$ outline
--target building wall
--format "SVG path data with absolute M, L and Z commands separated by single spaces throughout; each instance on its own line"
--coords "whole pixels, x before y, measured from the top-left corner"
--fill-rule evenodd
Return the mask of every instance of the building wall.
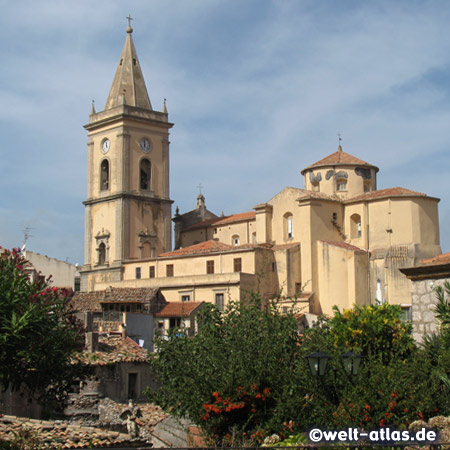
M 332 166 L 330 165 L 309 169 L 304 173 L 305 181 L 305 189 L 313 191 L 317 189 L 312 181 L 320 179 L 318 183 L 319 191 L 326 194 L 339 196 L 341 198 L 350 198 L 364 193 L 364 184 L 367 183 L 370 191 L 376 190 L 376 169 L 372 167 L 355 167 L 355 165 L 342 165 Z M 337 191 L 337 180 L 347 180 L 347 189 L 343 191 Z M 357 169 L 362 169 L 366 174 L 370 174 L 370 178 L 365 178 L 357 173 Z
M 320 303 L 320 311 L 325 314 L 332 315 L 332 307 L 335 305 L 342 309 L 347 308 L 352 308 L 354 304 L 364 305 L 368 303 L 368 254 L 365 252 L 360 252 L 332 245 L 319 241 L 317 246 L 318 248 L 318 282 L 317 299 Z
M 74 288 L 75 282 L 75 278 L 79 276 L 77 267 L 72 264 L 30 251 L 26 250 L 24 253 L 24 257 L 29 261 L 37 272 L 39 272 L 47 278 L 52 274 L 51 282 L 52 286 L 59 287 L 69 287 Z
M 256 223 L 255 219 L 245 221 L 220 225 L 215 226 L 214 223 L 211 227 L 213 231 L 212 235 L 214 239 L 217 239 L 221 242 L 225 243 L 229 245 L 233 245 L 233 236 L 239 236 L 240 244 L 244 244 L 253 243 L 252 237 L 252 233 L 256 231 Z
M 450 281 L 450 278 L 443 278 L 434 280 L 428 279 L 413 281 L 411 283 L 411 298 L 412 304 L 411 308 L 412 314 L 413 332 L 413 336 L 416 342 L 422 343 L 425 335 L 436 333 L 438 330 L 439 325 L 434 312 L 434 308 L 437 301 L 436 294 L 434 290 L 437 286 L 442 286 L 446 281 Z

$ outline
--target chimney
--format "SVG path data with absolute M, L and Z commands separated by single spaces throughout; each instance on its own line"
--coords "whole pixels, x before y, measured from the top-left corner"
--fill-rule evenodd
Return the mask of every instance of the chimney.
M 87 351 L 91 353 L 96 351 L 98 347 L 98 339 L 99 337 L 98 332 L 94 332 L 90 331 L 86 333 L 86 345 Z

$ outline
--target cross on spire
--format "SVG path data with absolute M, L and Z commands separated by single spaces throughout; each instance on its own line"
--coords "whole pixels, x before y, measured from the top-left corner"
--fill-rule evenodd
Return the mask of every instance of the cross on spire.
M 200 184 L 196 187 L 199 189 L 199 194 L 202 195 L 202 188 L 205 187 L 201 185 L 203 184 L 199 183 Z
M 131 27 L 131 20 L 133 20 L 133 19 L 129 13 L 129 16 L 125 18 L 128 20 L 128 27 Z
M 342 138 L 341 133 L 336 134 L 338 135 L 339 144 L 340 146 L 342 142 Z

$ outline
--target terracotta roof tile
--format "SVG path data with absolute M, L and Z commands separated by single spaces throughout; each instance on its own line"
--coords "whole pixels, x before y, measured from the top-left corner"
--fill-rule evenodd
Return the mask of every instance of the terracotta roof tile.
M 162 310 L 155 314 L 155 317 L 184 317 L 188 316 L 198 308 L 205 303 L 203 302 L 188 302 L 170 302 L 166 304 Z
M 419 264 L 426 265 L 432 265 L 449 264 L 450 262 L 450 253 L 447 253 L 443 254 L 437 255 L 431 258 L 421 260 Z
M 19 417 L 0 414 L 0 441 L 10 441 L 14 439 L 18 431 L 23 430 L 30 430 L 35 433 L 39 441 L 39 448 L 44 449 L 67 448 L 67 449 L 82 448 L 109 447 L 119 445 L 123 447 L 125 443 L 131 441 L 131 437 L 125 433 L 98 428 L 85 426 L 59 421 L 50 421 L 30 419 L 25 417 Z
M 301 173 L 304 174 L 306 171 L 315 167 L 323 166 L 346 165 L 353 165 L 373 167 L 378 171 L 378 168 L 358 158 L 343 151 L 340 145 L 337 151 L 303 169 Z
M 159 257 L 175 257 L 189 255 L 208 253 L 215 252 L 219 252 L 227 250 L 231 250 L 233 248 L 231 245 L 225 244 L 221 242 L 213 240 L 209 240 L 201 243 L 178 249 L 173 251 L 160 254 Z
M 100 301 L 104 295 L 104 291 L 94 291 L 92 292 L 76 292 L 72 298 L 69 303 L 75 311 L 92 312 L 101 312 L 101 308 Z
M 228 216 L 224 218 L 219 218 L 220 220 L 216 222 L 215 221 L 215 225 L 222 225 L 241 221 L 254 220 L 256 216 L 256 212 L 254 211 L 249 211 L 251 212 L 247 212 L 235 214 Z
M 358 247 L 344 242 L 340 242 L 330 241 L 320 240 L 322 243 L 334 246 L 339 247 L 350 250 L 362 252 L 369 252 L 366 250 Z
M 195 223 L 183 229 L 182 232 L 202 228 L 208 227 L 210 225 L 214 224 L 214 223 L 224 219 L 224 217 L 216 217 L 218 218 L 207 219 L 197 223 Z M 231 216 L 225 216 L 227 217 L 225 218 L 229 217 Z
M 393 188 L 389 188 L 370 192 L 353 197 L 346 200 L 345 203 L 349 203 L 357 201 L 375 199 L 387 197 L 402 197 L 413 196 L 428 197 L 426 194 L 410 190 L 405 188 L 399 187 L 395 187 Z
M 75 358 L 85 364 L 92 365 L 104 365 L 122 362 L 148 362 L 148 352 L 127 336 L 124 340 L 120 334 L 108 334 L 100 334 L 98 348 L 95 352 L 88 352 L 86 351 L 77 355 Z
M 159 288 L 112 288 L 112 287 L 105 290 L 88 292 L 76 292 L 70 302 L 71 305 L 75 311 L 81 311 L 86 312 L 90 311 L 95 312 L 101 312 L 101 303 L 113 303 L 117 302 L 130 303 L 147 303 L 157 299 Z

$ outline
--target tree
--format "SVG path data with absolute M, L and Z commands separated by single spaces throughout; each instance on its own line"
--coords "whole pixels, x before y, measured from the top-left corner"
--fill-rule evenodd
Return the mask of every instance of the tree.
M 222 315 L 214 305 L 206 305 L 199 317 L 199 330 L 197 336 L 189 337 L 177 329 L 167 340 L 161 339 L 157 340 L 158 354 L 154 356 L 151 364 L 163 386 L 156 392 L 148 392 L 151 399 L 173 414 L 180 417 L 187 416 L 202 428 L 206 435 L 217 444 L 229 444 L 240 440 L 258 442 L 270 430 L 271 422 L 276 421 L 278 405 L 295 366 L 295 355 L 297 348 L 297 325 L 294 316 L 280 314 L 274 304 L 263 309 L 261 300 L 257 294 L 252 294 L 248 303 L 231 303 Z
M 0 257 L 0 387 L 4 390 L 10 387 L 14 390 L 25 387 L 44 398 L 57 397 L 65 390 L 66 385 L 70 383 L 79 367 L 70 360 L 74 352 L 82 350 L 84 343 L 82 328 L 71 313 L 67 304 L 68 300 L 66 292 L 49 286 L 48 281 L 39 280 L 32 282 L 24 269 L 25 259 L 17 248 L 10 251 L 4 250 Z

